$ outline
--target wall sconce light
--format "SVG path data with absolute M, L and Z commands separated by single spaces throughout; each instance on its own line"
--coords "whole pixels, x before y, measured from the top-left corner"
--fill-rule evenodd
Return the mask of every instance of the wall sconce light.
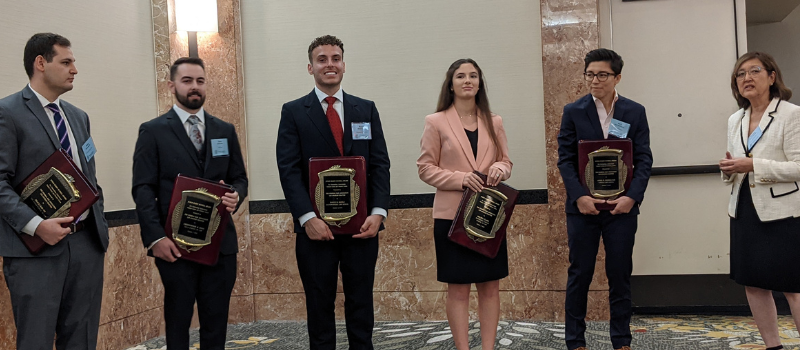
M 175 0 L 176 28 L 179 31 L 187 31 L 188 37 L 189 57 L 198 57 L 197 38 L 197 32 L 218 32 L 217 4 L 216 0 Z

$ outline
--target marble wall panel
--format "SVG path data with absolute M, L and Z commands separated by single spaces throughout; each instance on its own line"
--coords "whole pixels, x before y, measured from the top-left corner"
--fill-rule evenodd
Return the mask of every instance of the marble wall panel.
M 433 228 L 432 209 L 427 208 L 421 209 L 402 209 L 389 211 L 389 216 L 385 222 L 385 230 L 380 232 L 380 249 L 377 263 L 374 290 L 378 292 L 409 291 L 434 291 L 441 290 L 441 283 L 436 281 L 436 261 L 433 234 Z
M 0 274 L 0 349 L 11 349 L 15 348 L 16 340 L 16 327 L 15 327 L 9 292 L 6 285 L 4 274 Z M 0 256 L 0 266 L 3 260 Z
M 142 245 L 138 225 L 110 228 L 109 233 L 111 238 L 105 258 L 105 263 L 103 297 L 100 322 L 102 324 L 121 319 L 161 306 L 163 299 L 163 286 L 152 258 L 146 256 L 146 252 Z
M 295 244 L 296 234 L 292 231 L 293 227 L 291 214 L 265 214 L 251 215 L 252 249 L 253 273 L 253 289 L 255 294 L 282 293 L 302 293 L 303 289 L 299 276 L 295 254 Z
M 246 323 L 255 321 L 254 296 L 252 295 L 240 296 L 232 296 L 230 303 L 228 322 L 231 324 Z
M 255 320 L 294 321 L 306 320 L 307 316 L 305 305 L 305 295 L 301 292 L 298 293 L 282 293 L 254 294 Z M 340 306 L 343 307 L 343 301 Z

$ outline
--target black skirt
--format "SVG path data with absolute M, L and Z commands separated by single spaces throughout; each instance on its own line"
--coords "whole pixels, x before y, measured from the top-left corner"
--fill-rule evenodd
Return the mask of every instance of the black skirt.
M 434 219 L 434 236 L 437 265 L 437 280 L 445 283 L 462 284 L 479 283 L 502 279 L 508 276 L 508 261 L 507 244 L 505 238 L 501 245 L 497 256 L 492 259 L 455 243 L 449 240 L 447 236 L 453 220 Z
M 800 292 L 800 218 L 789 218 L 766 222 L 760 221 L 753 203 L 747 176 L 743 182 L 740 190 L 737 207 L 736 218 L 730 218 L 730 275 L 733 280 L 742 285 L 783 292 Z

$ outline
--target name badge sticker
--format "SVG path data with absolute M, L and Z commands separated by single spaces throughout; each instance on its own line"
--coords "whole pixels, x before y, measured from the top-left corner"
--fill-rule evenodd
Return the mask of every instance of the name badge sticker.
M 226 137 L 221 139 L 211 139 L 210 141 L 212 153 L 212 157 L 229 157 L 228 140 Z
M 610 124 L 608 133 L 619 138 L 626 138 L 630 128 L 630 124 L 616 119 L 612 119 Z
M 91 137 L 83 144 L 82 149 L 87 163 L 90 162 L 96 153 L 96 148 L 92 138 Z
M 371 122 L 353 122 L 351 124 L 352 134 L 353 140 L 372 140 L 371 129 Z

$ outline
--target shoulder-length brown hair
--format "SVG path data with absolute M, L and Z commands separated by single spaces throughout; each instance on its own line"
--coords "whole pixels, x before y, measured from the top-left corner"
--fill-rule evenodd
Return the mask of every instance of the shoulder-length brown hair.
M 463 64 L 470 64 L 474 66 L 478 73 L 479 77 L 478 91 L 475 97 L 475 101 L 478 109 L 478 118 L 483 121 L 487 128 L 492 142 L 497 150 L 496 155 L 498 160 L 503 158 L 503 151 L 499 144 L 499 142 L 492 120 L 492 115 L 487 94 L 487 85 L 481 69 L 473 59 L 466 58 L 464 59 L 459 59 L 452 63 L 446 73 L 445 79 L 442 85 L 437 105 L 436 112 L 440 112 L 449 108 L 453 105 L 455 98 L 452 84 L 455 71 Z
M 762 52 L 748 52 L 740 57 L 735 64 L 731 76 L 731 86 L 733 95 L 736 100 L 739 107 L 745 109 L 750 107 L 750 101 L 742 96 L 739 92 L 736 76 L 743 63 L 752 59 L 757 59 L 761 61 L 763 68 L 767 71 L 768 75 L 775 73 L 775 80 L 774 84 L 770 86 L 770 99 L 778 98 L 782 100 L 789 100 L 792 96 L 792 91 L 783 82 L 781 72 L 774 58 L 769 54 Z

